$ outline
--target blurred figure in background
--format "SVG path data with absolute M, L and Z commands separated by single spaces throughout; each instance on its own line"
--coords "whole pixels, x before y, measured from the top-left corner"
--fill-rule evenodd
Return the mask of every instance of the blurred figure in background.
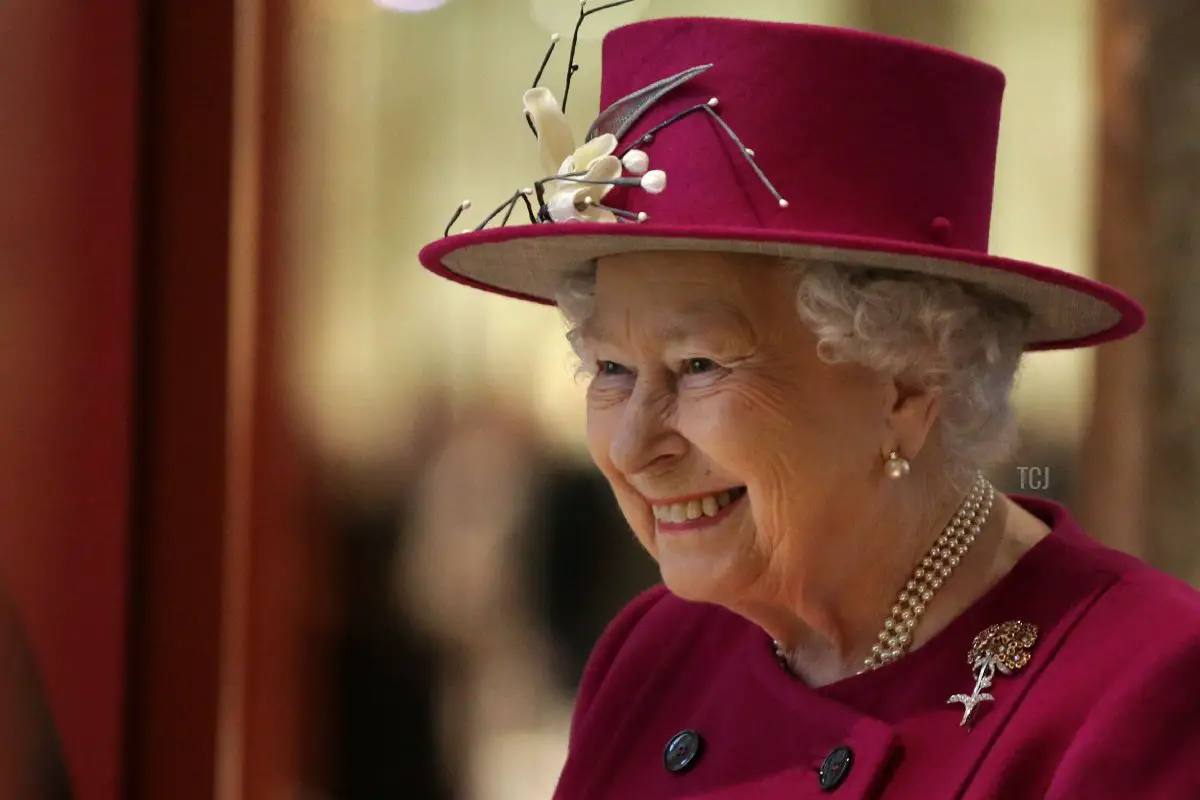
M 338 497 L 330 500 L 341 549 L 342 637 L 337 647 L 337 688 L 334 697 L 338 747 L 339 776 L 331 796 L 352 800 L 380 797 L 411 797 L 432 800 L 453 800 L 459 796 L 452 771 L 445 770 L 438 733 L 436 698 L 441 660 L 433 642 L 396 601 L 394 569 L 398 553 L 406 537 L 415 481 L 419 478 L 420 467 L 439 444 L 447 429 L 441 396 L 434 391 L 420 405 L 414 439 L 405 443 L 394 492 L 368 501 Z
M 630 535 L 601 476 L 551 445 L 530 415 L 505 405 L 498 397 L 480 397 L 454 415 L 435 391 L 427 403 L 408 455 L 397 506 L 358 512 L 347 526 L 347 638 L 342 665 L 342 796 L 348 800 L 386 796 L 486 800 L 549 796 L 563 762 L 571 705 L 590 649 L 615 611 L 655 580 L 656 569 Z
M 539 442 L 527 419 L 484 403 L 470 409 L 452 428 L 417 479 L 412 512 L 397 569 L 399 595 L 412 617 L 438 648 L 446 668 L 437 687 L 443 750 L 460 774 L 467 797 L 479 797 L 482 790 L 512 781 L 503 771 L 505 765 L 519 766 L 527 779 L 535 782 L 537 772 L 553 772 L 540 763 L 559 754 L 539 752 L 537 732 L 554 727 L 567 713 L 570 698 L 551 681 L 551 658 L 548 639 L 535 623 L 530 581 L 523 581 L 522 556 L 531 535 L 530 502 L 539 478 Z

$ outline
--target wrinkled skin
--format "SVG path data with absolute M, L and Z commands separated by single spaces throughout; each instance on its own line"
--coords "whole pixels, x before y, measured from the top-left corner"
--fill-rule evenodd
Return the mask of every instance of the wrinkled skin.
M 954 510 L 962 495 L 939 481 L 940 453 L 932 431 L 940 402 L 935 392 L 909 391 L 895 381 L 858 366 L 825 364 L 817 356 L 815 335 L 805 327 L 795 309 L 796 274 L 765 258 L 705 253 L 641 253 L 603 258 L 598 267 L 594 313 L 580 331 L 583 355 L 596 372 L 588 391 L 588 438 L 591 455 L 608 480 L 636 536 L 657 561 L 667 588 L 683 598 L 721 604 L 759 624 L 773 637 L 811 655 L 813 682 L 833 681 L 860 660 L 887 615 L 897 590 Z M 745 486 L 747 494 L 730 515 L 710 528 L 680 534 L 658 530 L 651 501 Z M 912 475 L 899 481 L 886 478 L 883 462 L 894 449 L 912 461 Z

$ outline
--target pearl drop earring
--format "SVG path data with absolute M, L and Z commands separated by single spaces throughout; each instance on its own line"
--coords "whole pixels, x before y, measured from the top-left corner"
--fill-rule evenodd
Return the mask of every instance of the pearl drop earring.
M 911 466 L 909 461 L 898 454 L 898 451 L 893 450 L 885 463 L 885 471 L 889 478 L 896 479 L 902 479 L 910 473 Z

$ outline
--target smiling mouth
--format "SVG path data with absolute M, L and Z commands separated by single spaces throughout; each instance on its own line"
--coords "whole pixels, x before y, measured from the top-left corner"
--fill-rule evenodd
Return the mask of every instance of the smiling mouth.
M 708 495 L 698 496 L 669 503 L 652 504 L 653 512 L 659 529 L 665 531 L 689 530 L 714 524 L 722 519 L 735 508 L 738 503 L 746 494 L 747 488 L 743 486 Z

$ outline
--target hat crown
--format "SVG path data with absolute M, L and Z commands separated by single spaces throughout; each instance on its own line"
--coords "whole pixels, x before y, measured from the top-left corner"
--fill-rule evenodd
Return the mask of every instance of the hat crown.
M 674 18 L 635 23 L 610 32 L 603 44 L 602 109 L 652 83 L 701 64 L 713 66 L 661 98 L 621 139 L 621 148 L 645 148 L 654 167 L 667 173 L 671 185 L 662 194 L 625 190 L 617 204 L 633 212 L 646 212 L 653 223 L 820 233 L 826 235 L 946 246 L 987 253 L 1004 76 L 992 66 L 945 50 L 872 34 L 818 26 L 712 18 Z M 717 110 L 788 204 L 783 208 L 771 195 L 737 145 L 708 113 L 692 113 L 656 133 L 650 143 L 638 143 L 646 130 L 713 97 L 718 99 Z
M 577 148 L 561 109 L 546 89 L 530 89 L 523 98 L 549 178 L 536 181 L 530 194 L 520 189 L 471 231 L 454 237 L 448 231 L 470 203 L 456 209 L 442 239 L 421 249 L 422 264 L 454 281 L 525 299 L 552 303 L 566 278 L 607 256 L 636 252 L 714 251 L 833 263 L 922 275 L 973 285 L 1020 305 L 1028 314 L 1027 349 L 1083 346 L 1126 336 L 1140 328 L 1146 316 L 1138 304 L 1113 288 L 1058 270 L 988 254 L 988 244 L 1004 77 L 995 67 L 945 50 L 867 33 L 815 26 L 710 18 L 652 20 L 615 29 L 604 39 L 601 113 L 589 130 L 589 141 Z M 531 223 L 507 225 L 522 201 Z

